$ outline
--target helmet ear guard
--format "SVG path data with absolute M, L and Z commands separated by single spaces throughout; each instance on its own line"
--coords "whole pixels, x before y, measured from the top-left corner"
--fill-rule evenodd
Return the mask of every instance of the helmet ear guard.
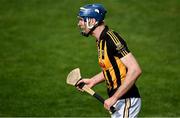
M 93 25 L 89 24 L 90 20 L 90 18 L 86 18 L 86 25 L 88 29 L 92 29 L 97 23 L 98 25 L 98 21 L 95 22 L 95 25 Z
M 97 26 L 101 25 L 103 22 L 101 20 L 100 22 L 96 22 L 98 23 L 96 24 L 92 27 L 88 33 L 86 33 L 82 31 L 81 34 L 82 35 L 86 37 L 87 37 L 95 30 Z

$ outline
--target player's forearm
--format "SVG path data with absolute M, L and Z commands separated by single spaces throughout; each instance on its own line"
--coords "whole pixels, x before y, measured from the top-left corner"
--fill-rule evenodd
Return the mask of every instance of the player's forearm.
M 104 72 L 101 72 L 91 78 L 93 82 L 94 86 L 95 85 L 104 81 L 105 79 L 103 73 Z
M 128 71 L 125 79 L 123 83 L 122 84 L 115 93 L 112 97 L 117 100 L 125 94 L 135 83 L 137 79 L 140 75 L 141 74 L 141 70 L 140 69 L 136 69 L 134 70 L 130 70 Z

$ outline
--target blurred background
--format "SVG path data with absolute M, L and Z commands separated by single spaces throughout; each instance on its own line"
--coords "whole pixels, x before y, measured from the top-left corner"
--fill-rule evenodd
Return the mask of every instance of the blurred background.
M 13 0 L 0 0 L 0 116 L 11 117 L 9 116 L 46 117 L 109 117 L 108 113 L 98 101 L 87 94 L 79 92 L 73 87 L 66 84 L 66 76 L 73 68 L 80 67 L 83 77 L 91 77 L 100 71 L 97 60 L 97 53 L 95 39 L 81 36 L 77 24 L 77 14 L 80 6 L 90 3 L 102 3 L 108 11 L 105 22 L 114 30 L 120 33 L 122 37 L 126 40 L 131 51 L 137 59 L 143 71 L 142 75 L 137 82 L 142 98 L 142 109 L 139 116 L 144 117 L 175 117 L 180 116 L 180 92 L 178 92 L 180 87 L 180 77 L 179 73 L 180 69 L 180 46 L 178 46 L 180 42 L 180 1 L 178 0 L 100 0 Z M 105 83 L 103 83 L 93 89 L 107 99 Z

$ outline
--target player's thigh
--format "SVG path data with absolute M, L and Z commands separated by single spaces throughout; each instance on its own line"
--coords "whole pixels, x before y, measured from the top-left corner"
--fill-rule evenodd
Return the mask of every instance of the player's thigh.
M 131 117 L 137 117 L 138 113 L 140 112 L 141 106 L 141 99 L 139 98 L 126 98 L 128 99 L 124 99 L 118 100 L 114 106 L 115 107 L 117 111 L 113 114 L 111 116 L 112 118 L 116 118 Z
M 131 105 L 129 109 L 129 116 L 127 117 L 133 117 L 133 118 L 138 116 L 139 113 L 141 109 L 141 98 L 133 98 L 129 99 L 131 100 Z

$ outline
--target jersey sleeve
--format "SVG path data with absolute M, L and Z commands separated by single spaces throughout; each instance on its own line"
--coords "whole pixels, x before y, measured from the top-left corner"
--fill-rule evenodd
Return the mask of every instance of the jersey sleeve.
M 120 37 L 118 33 L 110 31 L 107 32 L 108 36 L 108 44 L 107 45 L 109 49 L 113 54 L 113 55 L 118 57 L 121 58 L 127 55 L 130 51 L 128 48 L 127 44 L 126 43 L 123 39 L 123 38 Z

